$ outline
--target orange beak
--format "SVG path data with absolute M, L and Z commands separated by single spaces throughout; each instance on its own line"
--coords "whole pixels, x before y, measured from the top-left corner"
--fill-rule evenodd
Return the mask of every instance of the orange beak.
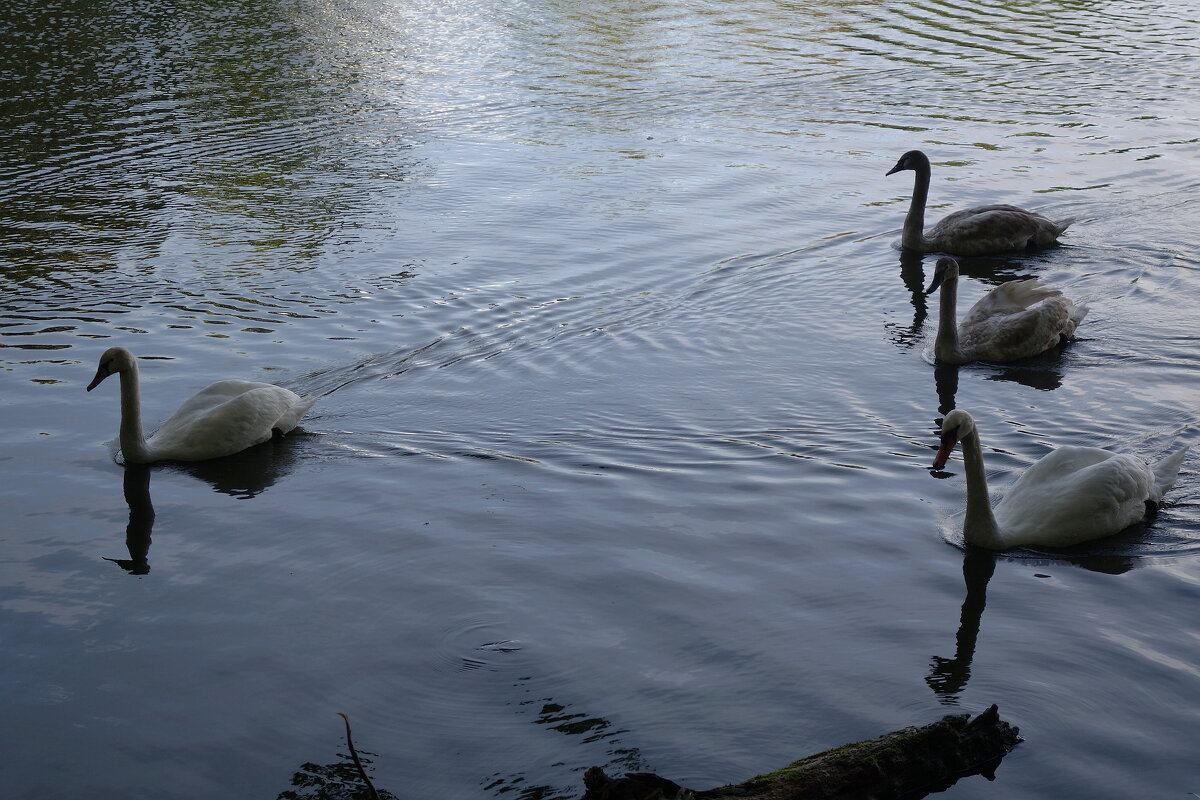
M 949 458 L 958 440 L 953 433 L 944 433 L 941 438 L 939 447 L 935 456 L 932 468 L 938 470 L 943 469 Z

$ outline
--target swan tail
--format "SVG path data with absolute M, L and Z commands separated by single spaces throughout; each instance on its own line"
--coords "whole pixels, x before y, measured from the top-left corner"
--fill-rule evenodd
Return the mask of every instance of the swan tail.
M 1061 220 L 1053 221 L 1053 224 L 1056 229 L 1055 236 L 1061 235 L 1068 227 L 1076 221 L 1077 217 L 1069 217 Z
M 1187 445 L 1174 452 L 1151 467 L 1154 477 L 1153 493 L 1150 499 L 1157 503 L 1161 502 L 1162 498 L 1176 482 L 1181 464 L 1189 449 Z
M 1074 335 L 1076 329 L 1086 316 L 1090 308 L 1086 302 L 1073 303 L 1070 311 L 1068 329 L 1063 334 L 1069 338 Z
M 286 434 L 296 427 L 302 417 L 306 414 L 309 409 L 316 401 L 318 397 L 314 395 L 302 397 L 299 402 L 292 406 L 276 421 L 272 427 L 273 430 L 277 430 L 281 434 Z

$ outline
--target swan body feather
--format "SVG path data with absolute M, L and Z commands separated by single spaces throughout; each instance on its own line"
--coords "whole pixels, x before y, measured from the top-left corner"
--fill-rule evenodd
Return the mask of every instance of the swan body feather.
M 983 205 L 954 212 L 941 219 L 929 231 L 924 230 L 924 217 L 931 171 L 929 160 L 923 152 L 915 149 L 904 154 L 887 176 L 903 170 L 913 170 L 916 174 L 913 194 L 902 232 L 901 246 L 921 252 L 943 252 L 963 256 L 973 256 L 1053 246 L 1058 243 L 1058 237 L 1073 222 L 1074 218 L 1053 221 L 1043 215 L 1010 205 L 1000 204 Z
M 967 512 L 964 518 L 964 538 L 967 543 L 997 550 L 1023 546 L 1067 547 L 1120 532 L 1146 517 L 1148 507 L 1156 506 L 1177 479 L 1179 468 L 1188 448 L 1181 448 L 1152 467 L 1134 456 L 1093 447 L 1065 446 L 1048 454 L 1022 473 L 994 508 L 990 506 L 978 434 L 970 414 L 956 409 L 947 414 L 942 427 L 942 442 L 934 466 L 941 469 L 957 441 L 962 441 L 967 477 Z
M 995 287 L 974 304 L 960 322 L 956 320 L 958 265 L 955 259 L 944 257 L 938 260 L 934 276 L 927 294 L 941 288 L 939 325 L 934 347 L 935 358 L 942 363 L 960 364 L 974 361 L 1009 362 L 1033 356 L 1050 349 L 1073 336 L 1078 325 L 1087 314 L 1088 306 L 1084 303 L 1077 304 L 1036 278 L 1008 282 Z
M 289 390 L 272 384 L 240 380 L 223 380 L 206 387 L 184 402 L 148 439 L 142 435 L 139 380 L 136 359 L 128 349 L 117 347 L 105 352 L 88 392 L 111 374 L 121 375 L 121 401 L 122 417 L 119 441 L 126 463 L 147 463 L 161 461 L 199 461 L 230 455 L 291 431 L 316 400 L 312 397 L 304 398 Z

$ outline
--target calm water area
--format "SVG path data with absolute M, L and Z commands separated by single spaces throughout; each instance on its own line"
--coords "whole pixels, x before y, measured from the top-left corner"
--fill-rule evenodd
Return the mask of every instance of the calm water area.
M 1161 458 L 1180 440 L 1200 444 L 1200 25 L 1190 2 L 951 2 L 296 0 L 16 3 L 0 11 L 0 621 L 4 797 L 96 800 L 366 796 L 336 787 L 354 776 L 339 712 L 347 713 L 375 784 L 400 799 L 577 798 L 585 767 L 655 772 L 698 789 L 741 780 L 820 750 L 996 703 L 1025 739 L 989 780 L 975 775 L 947 789 L 946 798 L 1122 800 L 1200 794 L 1200 448 L 1187 458 L 1167 504 L 1149 525 L 1066 552 L 966 553 L 953 518 L 966 498 L 961 454 L 931 473 L 938 418 L 955 406 L 976 416 L 995 494 L 1053 447 L 1081 443 Z M 896 249 L 914 173 L 883 174 L 914 147 L 932 159 L 931 217 L 979 203 L 1012 203 L 1076 221 L 1056 250 L 961 260 L 960 309 L 1000 282 L 1035 275 L 1092 306 L 1075 342 L 1025 363 L 936 368 L 928 355 L 939 309 L 921 293 L 936 260 Z M 296 434 L 223 460 L 126 471 L 108 452 L 120 420 L 116 380 L 85 393 L 102 351 L 117 344 L 140 355 L 144 414 L 151 428 L 193 392 L 223 377 L 268 381 L 321 397 Z

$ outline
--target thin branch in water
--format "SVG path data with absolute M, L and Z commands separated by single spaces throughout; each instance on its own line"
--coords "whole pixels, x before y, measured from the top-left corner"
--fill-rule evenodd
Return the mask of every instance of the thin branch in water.
M 347 742 L 351 755 L 360 775 L 370 792 L 372 800 L 380 800 L 380 797 L 373 784 L 367 774 L 359 756 L 353 743 L 351 735 L 351 729 L 348 716 L 340 712 L 336 712 L 343 718 L 345 725 Z

